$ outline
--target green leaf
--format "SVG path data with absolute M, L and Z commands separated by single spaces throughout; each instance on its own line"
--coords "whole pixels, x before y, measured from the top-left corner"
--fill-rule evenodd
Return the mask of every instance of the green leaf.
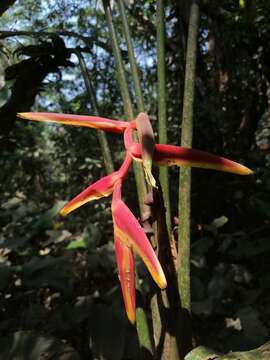
M 66 247 L 66 249 L 77 249 L 81 248 L 85 249 L 87 248 L 87 244 L 85 240 L 86 239 L 80 238 L 82 239 L 78 239 L 70 241 L 70 242 Z
M 93 250 L 97 248 L 99 243 L 101 239 L 101 233 L 99 229 L 96 225 L 92 224 L 88 224 L 84 229 L 83 234 L 79 237 L 72 240 L 70 242 L 67 246 L 66 249 L 77 249 L 81 248 L 84 249 Z

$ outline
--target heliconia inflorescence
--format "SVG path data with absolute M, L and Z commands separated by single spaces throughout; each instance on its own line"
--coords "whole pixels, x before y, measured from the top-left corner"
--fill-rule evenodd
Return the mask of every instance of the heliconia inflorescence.
M 164 289 L 167 285 L 165 276 L 159 261 L 142 227 L 122 199 L 121 190 L 123 182 L 133 160 L 143 162 L 146 179 L 150 185 L 155 186 L 155 180 L 151 172 L 152 163 L 159 166 L 186 166 L 212 169 L 242 175 L 252 174 L 252 170 L 231 160 L 208 153 L 203 151 L 165 144 L 144 144 L 143 134 L 148 133 L 152 136 L 151 126 L 148 116 L 142 112 L 135 120 L 130 122 L 114 120 L 101 117 L 51 113 L 27 112 L 29 113 L 19 113 L 18 117 L 29 120 L 53 122 L 68 125 L 89 127 L 104 131 L 123 134 L 126 156 L 121 167 L 116 171 L 102 178 L 89 186 L 69 202 L 60 210 L 60 214 L 64 216 L 88 202 L 112 195 L 112 212 L 114 231 L 115 250 L 120 282 L 127 316 L 131 323 L 136 323 L 135 275 L 133 253 L 137 253 L 148 269 L 153 279 L 160 288 Z M 139 132 L 140 144 L 133 141 L 133 132 Z

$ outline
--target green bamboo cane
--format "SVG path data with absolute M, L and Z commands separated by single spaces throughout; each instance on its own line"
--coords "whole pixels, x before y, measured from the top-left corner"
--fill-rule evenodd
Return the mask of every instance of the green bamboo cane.
M 119 10 L 123 27 L 123 30 L 127 45 L 132 76 L 134 84 L 135 93 L 136 97 L 137 107 L 140 112 L 144 111 L 143 99 L 137 65 L 136 62 L 128 23 L 127 19 L 124 5 L 123 0 L 118 0 Z M 157 344 L 162 333 L 162 327 L 161 318 L 159 315 L 158 305 L 156 295 L 152 299 L 150 306 L 151 306 L 153 328 L 153 332 L 155 337 L 155 341 Z M 177 353 L 174 338 L 168 333 L 166 333 L 164 341 L 164 350 L 162 353 L 162 359 L 170 355 Z M 169 202 L 167 201 L 165 205 L 167 209 L 167 214 L 169 214 L 169 220 L 167 217 L 165 224 L 165 228 L 167 222 L 168 226 L 168 231 L 169 231 L 171 222 L 170 217 Z M 145 321 L 138 323 L 137 328 L 139 336 L 149 330 L 145 328 L 141 329 L 140 323 L 146 324 L 146 318 Z M 167 292 L 162 292 L 162 300 L 166 309 L 168 306 Z M 147 339 L 143 338 L 142 340 L 140 337 L 140 342 L 142 345 L 146 339 L 148 341 L 148 350 L 151 343 L 150 336 Z M 157 80 L 164 80 L 162 84 L 164 86 L 162 90 L 164 95 L 163 98 L 165 100 L 165 79 L 161 77 Z M 141 314 L 140 315 L 137 310 L 137 316 L 145 316 L 145 313 Z M 154 226 L 154 232 L 157 232 L 157 227 Z M 164 45 L 163 47 L 163 63 L 164 61 Z M 166 123 L 164 124 L 165 130 L 165 136 L 166 134 Z M 165 110 L 165 122 L 166 120 L 166 108 Z M 156 234 L 155 238 L 158 239 L 158 235 Z M 161 105 L 166 105 L 166 101 L 163 102 L 165 103 Z M 163 36 L 163 41 L 164 43 L 164 34 Z M 158 41 L 162 40 L 158 38 Z M 168 183 L 168 177 L 167 179 L 167 185 Z M 163 74 L 166 72 L 164 70 Z M 167 188 L 168 191 L 168 185 Z
M 157 0 L 157 18 L 156 22 L 157 32 L 157 77 L 158 81 L 157 85 L 158 105 L 158 125 L 159 143 L 167 144 L 167 110 L 166 87 L 166 74 L 165 51 L 165 37 L 166 30 L 165 17 L 164 0 Z M 167 227 L 167 240 L 169 243 L 169 239 L 171 232 L 171 219 L 170 198 L 170 194 L 168 174 L 168 167 L 161 167 L 159 170 L 159 179 L 163 195 L 165 219 L 165 227 Z M 175 334 L 167 331 L 164 337 L 164 344 L 162 353 L 160 355 L 162 359 L 168 359 L 172 358 L 176 360 L 180 358 L 178 347 L 180 344 L 177 346 Z M 169 310 L 172 315 L 170 322 L 171 322 L 170 326 L 174 327 L 175 317 L 173 304 L 170 304 L 169 295 L 169 288 L 167 292 L 162 292 L 162 299 L 164 308 Z M 154 326 L 153 324 L 154 330 L 159 330 Z M 156 320 L 160 320 L 158 316 Z M 156 338 L 159 338 L 156 333 Z M 167 286 L 170 287 L 171 283 Z M 162 229 L 158 230 L 162 232 Z M 164 239 L 160 240 L 164 242 Z
M 80 67 L 83 77 L 84 81 L 90 101 L 92 109 L 94 115 L 98 116 L 99 114 L 96 98 L 90 78 L 86 65 L 85 61 L 83 56 L 79 50 L 74 50 L 74 52 L 78 58 Z M 101 149 L 106 170 L 108 174 L 113 172 L 114 171 L 114 167 L 111 153 L 110 149 L 106 135 L 103 131 L 99 130 L 97 133 Z
M 103 0 L 103 4 L 107 22 L 111 38 L 113 51 L 116 64 L 119 85 L 124 105 L 126 115 L 129 120 L 133 120 L 134 118 L 131 100 L 121 54 L 113 22 L 109 1 L 107 0 Z M 149 327 L 147 320 L 146 314 L 143 308 L 136 308 L 136 315 L 137 319 L 136 324 L 139 340 L 141 348 L 145 348 L 150 354 L 153 354 L 153 349 Z M 146 186 L 142 166 L 135 163 L 133 165 L 138 195 L 141 215 L 143 214 L 145 207 L 144 201 L 146 192 Z M 134 81 L 137 99 L 137 105 L 143 109 L 143 100 L 140 90 L 140 86 L 139 77 L 134 74 L 135 68 L 137 69 L 135 58 L 131 61 L 133 62 L 133 77 L 135 76 L 137 80 Z M 129 52 L 133 51 L 130 35 L 127 40 Z M 137 273 L 136 276 L 136 288 L 139 289 L 139 283 Z M 125 9 L 121 7 L 122 13 L 121 14 L 125 16 Z M 126 30 L 129 28 L 126 20 L 126 25 L 123 24 Z
M 166 93 L 166 81 L 165 58 L 165 24 L 164 1 L 162 0 L 158 0 L 157 3 L 157 55 L 158 89 L 158 123 L 159 143 L 167 144 L 167 116 Z M 168 175 L 168 167 L 161 167 L 159 176 L 162 189 L 163 193 L 164 202 L 166 210 L 166 222 L 169 235 L 171 232 L 171 220 L 170 199 L 170 195 Z
M 191 173 L 190 168 L 181 168 L 179 178 L 179 217 L 178 240 L 178 246 L 180 257 L 178 273 L 178 283 L 180 292 L 181 304 L 182 308 L 186 310 L 190 313 L 191 309 L 190 278 L 190 203 L 191 181 Z M 193 108 L 194 102 L 195 80 L 196 64 L 197 42 L 199 22 L 199 7 L 197 0 L 193 0 L 191 4 L 190 11 L 186 58 L 185 79 L 183 105 L 181 141 L 181 146 L 190 147 L 192 146 L 193 123 Z
M 144 112 L 144 105 L 142 92 L 141 87 L 140 80 L 137 63 L 135 58 L 133 45 L 130 33 L 130 31 L 126 14 L 125 7 L 123 0 L 118 0 L 118 6 L 123 27 L 123 32 L 125 37 L 128 53 L 130 63 L 132 78 L 133 79 L 135 92 L 137 108 L 138 112 Z
M 116 66 L 118 83 L 119 83 L 120 90 L 124 105 L 124 109 L 126 116 L 129 120 L 133 120 L 134 117 L 130 95 L 123 62 L 122 59 L 121 52 L 119 47 L 115 29 L 113 24 L 111 10 L 109 0 L 103 0 L 103 5 L 105 13 L 107 23 L 109 30 Z M 133 165 L 135 176 L 136 183 L 140 209 L 142 214 L 144 210 L 144 199 L 146 192 L 146 188 L 144 178 L 143 170 L 141 165 L 134 163 Z
M 135 92 L 137 108 L 138 112 L 144 112 L 144 104 L 137 63 L 135 58 L 133 45 L 130 33 L 126 12 L 125 6 L 122 0 L 118 0 L 118 6 L 124 35 L 128 51 L 128 53 L 131 69 L 131 73 Z M 136 311 L 137 323 L 137 331 L 141 347 L 146 349 L 153 355 L 154 351 L 153 346 L 153 341 L 151 340 L 151 336 L 146 314 L 144 308 L 137 307 Z M 140 285 L 138 280 L 138 276 L 136 274 L 136 287 L 139 292 L 140 290 Z

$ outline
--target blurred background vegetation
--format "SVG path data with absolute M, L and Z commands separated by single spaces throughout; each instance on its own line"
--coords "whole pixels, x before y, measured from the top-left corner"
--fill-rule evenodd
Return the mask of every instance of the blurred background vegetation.
M 114 256 L 110 202 L 106 199 L 85 206 L 64 219 L 57 215 L 58 209 L 90 183 L 104 175 L 105 171 L 97 136 L 94 130 L 18 121 L 15 114 L 24 111 L 47 111 L 86 114 L 94 112 L 88 97 L 75 50 L 83 54 L 95 92 L 100 115 L 117 119 L 125 119 L 120 93 L 116 81 L 114 60 L 102 4 L 100 0 L 78 1 L 5 0 L 0 3 L 0 184 L 1 195 L 0 216 L 0 333 L 0 359 L 14 359 L 24 354 L 25 359 L 140 359 L 136 330 L 128 324 L 123 308 Z M 194 170 L 192 181 L 192 301 L 194 328 L 198 342 L 224 352 L 246 350 L 259 346 L 269 338 L 270 320 L 270 269 L 269 265 L 270 243 L 270 60 L 270 0 L 202 0 L 201 7 L 196 82 L 194 147 L 231 158 L 255 169 L 255 175 L 247 178 L 204 170 Z M 170 144 L 178 144 L 179 140 L 184 78 L 189 0 L 166 3 L 166 48 L 168 137 Z M 157 129 L 156 1 L 126 0 L 127 12 L 139 68 L 146 110 L 150 114 L 153 125 Z M 113 0 L 112 10 L 127 74 L 130 69 L 117 6 Z M 172 215 L 177 225 L 178 169 L 170 169 Z M 116 168 L 122 159 L 122 140 L 116 135 L 108 135 Z M 133 176 L 124 186 L 129 205 L 138 215 Z M 147 275 L 140 267 L 143 295 L 146 305 L 152 297 Z

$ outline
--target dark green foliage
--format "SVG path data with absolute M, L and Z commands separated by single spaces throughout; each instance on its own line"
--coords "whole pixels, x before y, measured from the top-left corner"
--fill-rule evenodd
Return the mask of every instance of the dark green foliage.
M 43 81 L 49 73 L 55 73 L 60 71 L 59 67 L 62 66 L 68 67 L 74 64 L 68 60 L 71 54 L 70 51 L 66 49 L 64 41 L 59 36 L 53 35 L 51 37 L 51 41 L 42 41 L 40 44 L 23 46 L 16 49 L 14 53 L 20 58 L 25 56 L 28 58 L 10 66 L 5 69 L 5 81 L 12 81 L 11 95 L 9 99 L 0 110 L 1 126 L 1 131 L 6 133 L 12 129 L 16 120 L 16 112 L 29 111 L 34 102 L 36 97 L 42 89 Z

